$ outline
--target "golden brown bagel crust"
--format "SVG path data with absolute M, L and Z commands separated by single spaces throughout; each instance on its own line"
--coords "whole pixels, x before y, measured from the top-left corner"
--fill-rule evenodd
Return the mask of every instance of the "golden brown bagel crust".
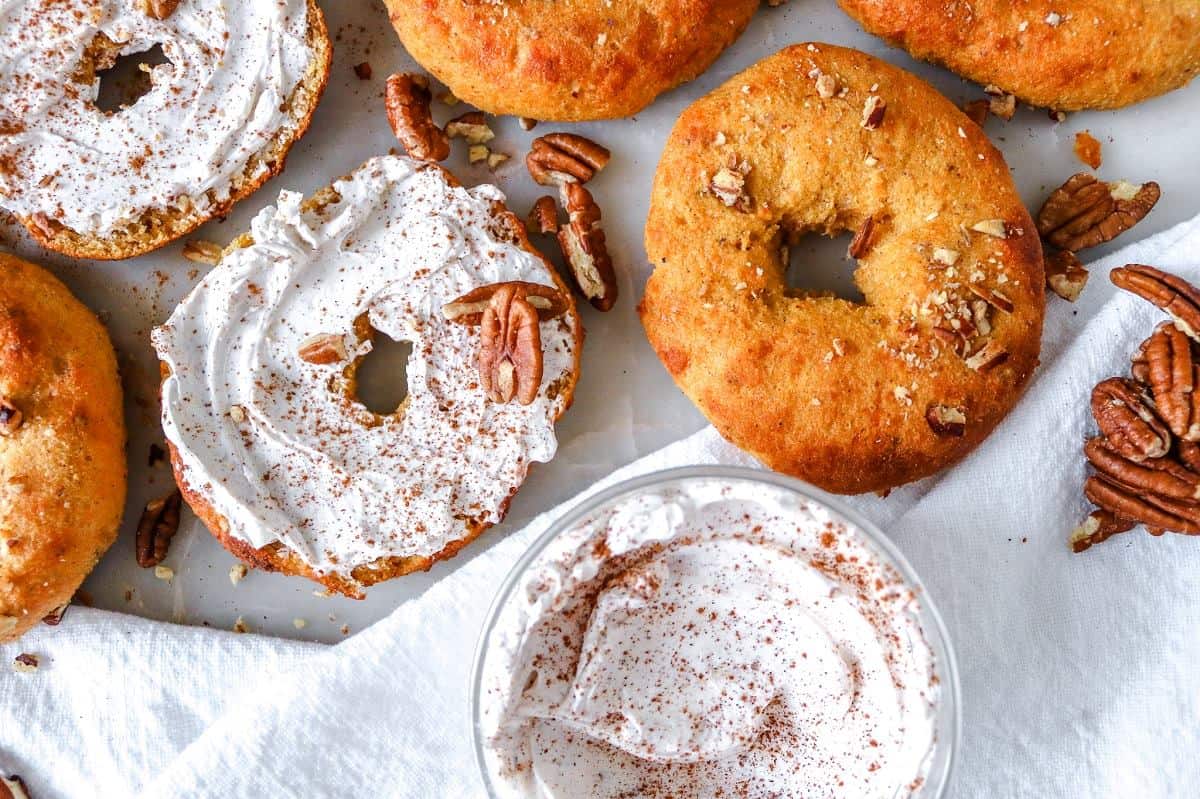
M 916 58 L 934 62 L 979 83 L 995 85 L 1032 105 L 1066 111 L 1121 108 L 1184 86 L 1200 71 L 1200 4 L 1192 0 L 1059 0 L 1047 2 L 984 0 L 839 0 L 841 7 L 869 31 L 908 51 Z
M 625 117 L 643 109 L 661 93 L 699 75 L 738 37 L 759 5 L 759 0 L 625 0 L 615 4 L 607 0 L 503 0 L 499 2 L 468 2 L 464 0 L 384 0 L 393 24 L 409 53 L 460 98 L 490 113 L 518 115 L 540 120 L 575 121 Z
M 283 171 L 290 148 L 306 133 L 327 81 L 333 54 L 323 14 L 316 0 L 308 0 L 308 43 L 313 55 L 308 71 L 284 104 L 291 122 L 278 130 L 270 141 L 248 161 L 240 176 L 236 176 L 228 198 L 188 212 L 175 209 L 151 209 L 124 228 L 102 238 L 77 233 L 54 220 L 47 220 L 48 231 L 29 217 L 18 217 L 34 239 L 47 248 L 78 258 L 114 260 L 134 257 L 160 248 L 186 235 L 210 220 L 227 215 L 236 203 L 252 194 L 268 180 Z
M 389 557 L 362 564 L 356 564 L 351 573 L 355 580 L 348 580 L 336 574 L 317 574 L 299 556 L 278 542 L 258 548 L 230 534 L 228 521 L 211 505 L 204 486 L 192 486 L 187 482 L 176 447 L 168 441 L 175 479 L 186 502 L 219 542 L 237 558 L 257 568 L 293 576 L 301 576 L 322 584 L 327 590 L 358 599 L 365 598 L 362 588 L 419 571 L 427 571 L 436 563 L 453 557 L 492 525 L 482 519 L 464 519 L 463 536 L 449 543 L 440 551 L 430 556 Z M 575 357 L 570 379 L 556 385 L 555 391 L 565 399 L 556 420 L 572 405 L 579 373 L 584 331 L 573 295 L 557 271 L 530 242 L 524 225 L 513 213 L 499 205 L 494 212 L 504 218 L 519 245 L 543 261 L 568 306 L 567 315 L 575 321 Z M 319 190 L 303 204 L 303 210 L 310 211 L 340 199 L 330 186 Z M 234 240 L 228 250 L 250 246 L 254 239 L 247 233 Z M 453 174 L 432 162 L 428 167 L 440 169 L 449 183 L 454 186 L 462 185 Z M 498 511 L 501 518 L 506 514 L 514 492 Z M 163 380 L 169 375 L 168 366 L 160 361 Z
M 56 608 L 67 602 L 116 537 L 125 501 L 126 484 L 125 435 L 121 390 L 114 351 L 102 324 L 58 280 L 41 268 L 0 252 L 0 393 L 23 413 L 23 422 L 10 436 L 0 436 L 0 643 L 14 640 Z
M 960 459 L 983 440 L 1015 403 L 1037 363 L 1044 304 L 1041 247 L 1032 221 L 1022 205 L 1000 154 L 957 108 L 920 79 L 860 52 L 822 44 L 792 47 L 759 63 L 685 110 L 669 138 L 655 178 L 645 241 L 654 270 L 639 309 L 649 340 L 676 381 L 726 438 L 774 468 L 839 493 L 877 492 L 930 474 Z M 857 231 L 869 215 L 876 221 L 875 242 L 854 273 L 866 305 L 788 290 L 779 248 L 790 234 Z M 1008 361 L 989 371 L 974 371 L 930 330 L 968 289 L 998 289 L 1014 303 L 1011 313 L 990 310 L 991 336 L 975 338 L 972 351 L 989 340 L 1007 349 Z M 749 167 L 747 186 L 753 206 L 743 213 L 704 189 L 731 157 Z M 962 437 L 936 435 L 925 419 L 930 405 L 962 408 L 967 418 Z M 888 104 L 880 129 L 863 129 L 862 112 L 870 94 Z M 983 220 L 1005 220 L 1010 231 L 1006 239 L 968 230 Z M 816 87 L 818 73 L 834 77 L 838 93 L 823 100 Z M 956 252 L 956 267 L 934 267 L 934 247 Z

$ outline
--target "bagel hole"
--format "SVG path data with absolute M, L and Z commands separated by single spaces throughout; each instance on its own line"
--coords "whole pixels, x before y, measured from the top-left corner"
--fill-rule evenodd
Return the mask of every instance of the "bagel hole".
M 95 104 L 98 109 L 107 114 L 118 113 L 132 106 L 153 88 L 150 76 L 140 65 L 151 67 L 171 63 L 159 44 L 143 51 L 117 56 L 111 67 L 104 69 L 96 69 L 96 78 L 99 82 L 97 98 Z
M 854 237 L 850 231 L 841 235 L 829 237 L 812 234 L 793 237 L 788 249 L 789 261 L 786 267 L 786 284 L 789 291 L 799 294 L 812 293 L 836 296 L 841 299 L 858 304 L 865 304 L 865 298 L 854 280 L 854 273 L 857 268 L 857 261 L 848 255 L 848 249 Z
M 359 401 L 374 414 L 385 415 L 396 413 L 408 395 L 407 378 L 407 365 L 414 347 L 410 341 L 397 341 L 378 331 L 374 331 L 371 351 L 358 364 L 356 374 L 356 394 Z

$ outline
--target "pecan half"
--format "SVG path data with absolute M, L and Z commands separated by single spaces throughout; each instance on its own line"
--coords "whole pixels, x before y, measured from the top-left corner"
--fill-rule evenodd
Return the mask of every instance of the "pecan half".
M 20 428 L 23 423 L 23 413 L 12 401 L 7 398 L 0 397 L 0 436 L 11 436 Z
M 143 13 L 157 20 L 164 20 L 168 18 L 173 14 L 180 4 L 181 0 L 139 0 L 139 6 Z
M 868 215 L 863 221 L 852 240 L 848 250 L 848 255 L 855 260 L 861 259 L 869 253 L 872 246 L 876 227 L 873 215 Z
M 543 375 L 543 357 L 537 311 L 526 301 L 518 287 L 502 284 L 492 295 L 481 321 L 481 344 L 478 360 L 481 385 L 488 398 L 495 402 L 506 403 L 516 398 L 523 405 L 531 404 L 537 397 Z
M 556 200 L 551 196 L 547 195 L 538 198 L 532 207 L 528 218 L 527 227 L 531 232 L 543 234 L 555 233 L 559 228 Z
M 531 175 L 537 183 L 548 186 L 588 182 L 610 162 L 611 154 L 608 149 L 585 137 L 568 133 L 552 133 L 535 139 L 526 158 L 526 165 Z
M 1190 535 L 1200 534 L 1200 506 L 1158 497 L 1143 497 L 1117 482 L 1100 475 L 1093 475 L 1085 481 L 1084 492 L 1088 500 L 1118 517 L 1133 520 L 1152 527 Z
M 1171 438 L 1168 428 L 1155 413 L 1149 400 L 1138 385 L 1122 378 L 1110 378 L 1096 385 L 1091 394 L 1091 410 L 1101 432 L 1113 450 L 1135 462 L 1166 456 L 1170 448 Z
M 389 123 L 395 135 L 413 159 L 429 161 L 442 161 L 450 155 L 449 137 L 433 121 L 430 106 L 432 98 L 427 77 L 412 73 L 398 73 L 389 76 L 386 83 L 385 106 Z
M 445 127 L 445 133 L 450 139 L 463 138 L 470 145 L 481 145 L 491 141 L 495 138 L 495 133 L 487 124 L 485 115 L 479 111 L 473 111 L 461 115 L 449 121 Z
M 1070 538 L 1070 544 L 1073 551 L 1077 553 L 1082 552 L 1094 545 L 1100 543 L 1117 534 L 1131 530 L 1136 526 L 1136 522 L 1116 515 L 1112 512 L 1107 510 L 1096 510 L 1091 513 L 1080 526 L 1073 531 Z
M 961 407 L 938 404 L 928 406 L 925 417 L 927 422 L 932 431 L 939 436 L 961 437 L 965 434 L 966 422 L 965 412 Z
M 1084 289 L 1090 274 L 1073 252 L 1064 250 L 1052 253 L 1046 257 L 1044 263 L 1047 286 L 1058 296 L 1070 302 L 1076 301 Z
M 493 297 L 502 289 L 511 288 L 537 312 L 540 321 L 546 321 L 559 317 L 568 310 L 568 303 L 556 287 L 542 284 L 518 281 L 490 284 L 475 289 L 442 306 L 443 314 L 450 321 L 472 326 L 481 324 L 486 310 Z
M 23 780 L 19 775 L 14 774 L 9 776 L 0 775 L 0 799 L 30 799 L 30 795 Z
M 751 167 L 745 160 L 740 160 L 735 156 L 731 156 L 727 165 L 718 170 L 703 189 L 711 194 L 727 207 L 743 212 L 749 212 L 753 206 L 746 183 Z
M 1200 499 L 1200 474 L 1195 473 L 1180 464 L 1165 458 L 1149 459 L 1137 462 L 1123 456 L 1109 447 L 1103 438 L 1096 437 L 1088 440 L 1084 448 L 1084 454 L 1093 467 L 1113 481 L 1133 491 L 1175 499 L 1190 500 Z
M 182 500 L 181 493 L 177 490 L 166 496 L 155 500 L 147 504 L 139 521 L 135 538 L 137 564 L 143 568 L 156 567 L 166 556 L 169 545 L 179 526 Z
M 301 360 L 315 365 L 326 365 L 343 362 L 349 360 L 349 354 L 346 347 L 344 335 L 331 334 L 316 334 L 307 338 L 300 343 L 297 353 Z
M 580 184 L 566 183 L 560 188 L 562 204 L 568 215 L 568 221 L 557 233 L 560 247 L 575 283 L 582 295 L 599 311 L 609 311 L 616 302 L 618 290 L 615 272 L 611 258 L 607 250 L 605 234 L 600 224 L 601 212 L 589 191 Z
M 1196 394 L 1197 370 L 1192 358 L 1190 339 L 1177 325 L 1164 322 L 1145 343 L 1143 351 L 1146 360 L 1150 386 L 1158 413 L 1176 436 L 1189 441 L 1200 441 L 1200 407 L 1196 406 L 1200 399 Z
M 1150 182 L 1137 186 L 1124 182 L 1110 183 L 1102 182 L 1088 173 L 1077 173 L 1051 194 L 1038 213 L 1037 226 L 1041 236 L 1056 247 L 1074 252 L 1110 241 L 1123 232 L 1131 228 L 1149 213 L 1162 194 L 1157 183 Z
M 1178 455 L 1181 462 L 1190 469 L 1200 474 L 1200 445 L 1194 442 L 1182 441 L 1178 445 Z
M 1169 314 L 1178 326 L 1192 339 L 1200 341 L 1200 290 L 1188 282 L 1176 276 L 1146 265 L 1130 264 L 1110 271 L 1110 280 L 1118 287 L 1149 301 Z

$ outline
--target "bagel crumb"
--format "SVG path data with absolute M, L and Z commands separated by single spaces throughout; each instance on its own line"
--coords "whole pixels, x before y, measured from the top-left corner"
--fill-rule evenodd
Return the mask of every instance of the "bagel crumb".
M 239 615 L 233 624 L 232 631 L 238 634 L 244 634 L 249 632 L 249 628 L 244 619 L 243 616 Z
M 295 629 L 300 630 L 304 629 L 308 623 L 306 619 L 301 618 L 297 617 L 298 618 L 294 618 L 292 622 Z
M 171 567 L 159 564 L 154 567 L 154 578 L 167 582 L 172 581 L 175 573 Z
M 247 576 L 248 568 L 245 564 L 240 563 L 234 565 L 229 572 L 229 579 L 232 585 L 236 586 Z

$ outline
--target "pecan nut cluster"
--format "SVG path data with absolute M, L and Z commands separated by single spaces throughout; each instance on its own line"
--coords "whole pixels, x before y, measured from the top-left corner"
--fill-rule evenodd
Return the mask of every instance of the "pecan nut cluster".
M 1072 534 L 1070 544 L 1077 553 L 1142 523 L 1154 536 L 1168 531 L 1190 535 L 1200 535 L 1200 348 L 1196 331 L 1200 329 L 1200 290 L 1180 278 L 1150 266 L 1131 264 L 1111 272 L 1112 283 L 1145 299 L 1166 311 L 1173 319 L 1159 325 L 1131 357 L 1131 377 L 1111 377 L 1094 386 L 1090 406 L 1100 434 L 1085 443 L 1084 454 L 1095 472 L 1085 481 L 1084 494 L 1098 508 Z

